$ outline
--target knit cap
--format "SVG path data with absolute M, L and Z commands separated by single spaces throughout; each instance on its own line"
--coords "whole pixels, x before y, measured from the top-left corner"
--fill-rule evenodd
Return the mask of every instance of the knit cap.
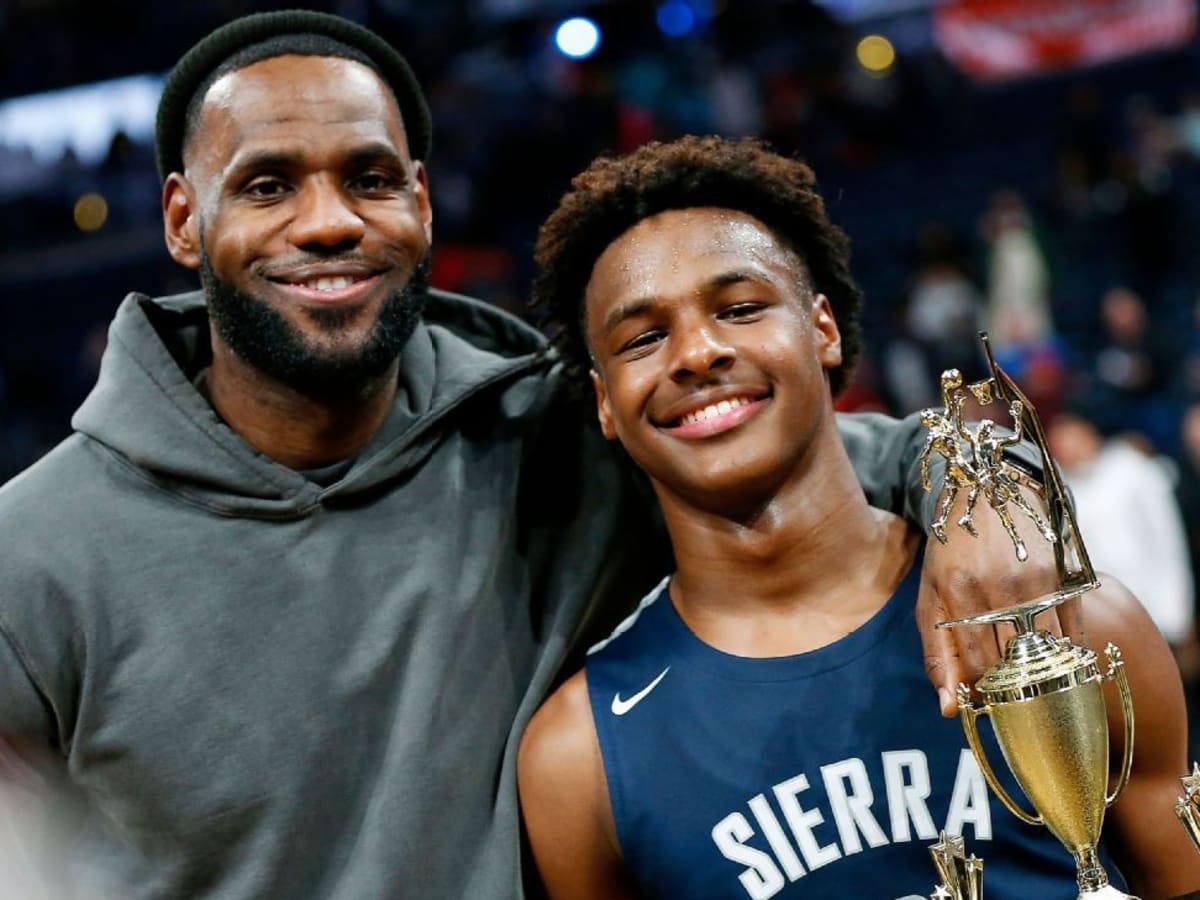
M 278 37 L 309 35 L 327 38 L 364 54 L 394 94 L 404 123 L 411 157 L 427 161 L 432 147 L 432 123 L 429 109 L 423 93 L 408 63 L 388 42 L 367 28 L 337 16 L 310 10 L 283 10 L 248 15 L 217 28 L 187 51 L 167 76 L 157 112 L 155 150 L 158 173 L 163 180 L 170 172 L 183 170 L 183 146 L 188 108 L 196 92 L 216 69 L 241 50 Z

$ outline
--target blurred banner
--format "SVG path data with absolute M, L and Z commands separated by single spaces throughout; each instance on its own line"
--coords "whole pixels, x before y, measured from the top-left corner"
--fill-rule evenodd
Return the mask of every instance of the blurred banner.
M 968 75 L 980 81 L 994 81 L 1107 62 L 1136 54 L 1181 46 L 1191 39 L 1196 23 L 1196 0 L 948 0 L 934 10 L 934 37 L 948 59 Z

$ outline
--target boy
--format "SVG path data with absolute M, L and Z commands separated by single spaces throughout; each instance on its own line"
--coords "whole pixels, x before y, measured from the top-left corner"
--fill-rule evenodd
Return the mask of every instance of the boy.
M 579 177 L 539 235 L 536 301 L 556 311 L 567 355 L 590 370 L 601 428 L 647 474 L 663 511 L 678 568 L 543 706 L 524 735 L 518 769 L 524 814 L 537 865 L 553 900 L 646 896 L 690 898 L 907 898 L 925 896 L 936 878 L 926 850 L 942 829 L 967 835 L 971 849 L 988 860 L 988 900 L 1076 898 L 1072 858 L 1046 830 L 1023 825 L 990 795 L 956 723 L 945 721 L 925 695 L 913 612 L 921 539 L 903 520 L 867 506 L 834 425 L 833 400 L 860 349 L 855 317 L 861 298 L 848 270 L 846 237 L 828 221 L 810 169 L 749 141 L 687 138 L 595 163 Z M 1163 900 L 1200 887 L 1200 864 L 1171 815 L 1178 773 L 1184 771 L 1184 710 L 1178 675 L 1154 626 L 1131 595 L 1112 582 L 1087 606 L 1090 643 L 1118 638 L 1129 662 L 1140 735 L 1133 780 L 1109 818 L 1105 844 L 1142 900 Z

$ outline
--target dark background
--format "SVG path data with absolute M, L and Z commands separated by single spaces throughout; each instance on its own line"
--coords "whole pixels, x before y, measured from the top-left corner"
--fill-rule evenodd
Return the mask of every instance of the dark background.
M 428 91 L 437 124 L 431 170 L 436 220 L 436 282 L 518 310 L 531 275 L 530 250 L 537 227 L 573 175 L 595 155 L 686 132 L 756 133 L 813 163 L 833 217 L 855 241 L 854 270 L 867 291 L 868 359 L 843 407 L 870 405 L 903 413 L 932 398 L 921 382 L 955 354 L 939 327 L 913 325 L 909 298 L 931 268 L 946 267 L 965 278 L 981 316 L 986 310 L 991 261 L 984 226 L 1014 202 L 1026 205 L 1048 276 L 1054 338 L 1034 355 L 1036 378 L 1051 412 L 1062 396 L 1089 390 L 1089 367 L 1107 339 L 1099 314 L 1104 291 L 1119 284 L 1135 288 L 1150 314 L 1156 354 L 1152 411 L 1108 397 L 1124 424 L 1142 430 L 1160 453 L 1182 460 L 1178 421 L 1197 391 L 1187 364 L 1200 349 L 1195 322 L 1199 123 L 1185 114 L 1197 82 L 1197 44 L 1101 66 L 981 86 L 955 70 L 933 43 L 931 10 L 918 3 L 876 3 L 886 13 L 848 20 L 810 3 L 763 0 L 693 4 L 710 19 L 684 38 L 664 35 L 653 2 L 570 3 L 529 0 L 462 0 L 444 3 L 362 0 L 308 5 L 348 15 L 380 31 L 408 55 Z M 83 0 L 8 0 L 0 20 L 0 481 L 20 470 L 66 433 L 69 415 L 92 382 L 105 324 L 127 290 L 155 293 L 189 288 L 193 277 L 170 263 L 163 247 L 147 128 L 118 129 L 94 160 L 72 149 L 32 159 L 24 146 L 29 114 L 3 100 L 137 74 L 159 77 L 200 35 L 236 15 L 279 5 L 253 2 L 87 2 Z M 566 14 L 583 11 L 602 27 L 604 38 L 595 56 L 576 63 L 553 51 L 552 29 Z M 870 77 L 855 60 L 855 42 L 873 31 L 889 36 L 901 52 L 886 77 Z M 103 228 L 82 233 L 72 215 L 79 196 L 99 192 L 108 204 Z M 1012 358 L 1022 376 L 1028 353 Z

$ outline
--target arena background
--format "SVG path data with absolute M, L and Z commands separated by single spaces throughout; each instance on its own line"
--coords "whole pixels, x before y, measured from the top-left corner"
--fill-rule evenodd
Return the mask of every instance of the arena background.
M 1168 573 L 1188 597 L 1187 622 L 1169 633 L 1190 682 L 1197 673 L 1191 586 L 1200 530 L 1200 264 L 1194 251 L 1200 229 L 1200 51 L 1195 38 L 1196 0 L 644 0 L 614 3 L 573 0 L 345 0 L 311 5 L 365 23 L 393 41 L 412 61 L 434 109 L 435 283 L 520 311 L 529 280 L 534 232 L 574 174 L 596 155 L 688 132 L 760 135 L 815 166 L 833 219 L 853 237 L 855 273 L 866 290 L 868 354 L 840 406 L 905 413 L 935 401 L 936 374 L 951 364 L 980 373 L 975 330 L 988 326 L 1004 360 L 1051 420 L 1063 410 L 1093 422 L 1105 443 L 1117 436 L 1168 479 L 1153 511 L 1109 511 L 1108 529 L 1134 525 L 1128 545 L 1151 532 L 1141 515 L 1183 521 L 1192 555 L 1165 553 L 1162 539 L 1134 552 L 1145 574 Z M 0 14 L 0 482 L 16 474 L 69 433 L 69 417 L 95 379 L 108 321 L 125 292 L 166 293 L 192 288 L 193 276 L 170 263 L 163 245 L 151 143 L 154 107 L 163 74 L 182 51 L 214 26 L 246 12 L 279 7 L 258 2 L 6 0 Z

